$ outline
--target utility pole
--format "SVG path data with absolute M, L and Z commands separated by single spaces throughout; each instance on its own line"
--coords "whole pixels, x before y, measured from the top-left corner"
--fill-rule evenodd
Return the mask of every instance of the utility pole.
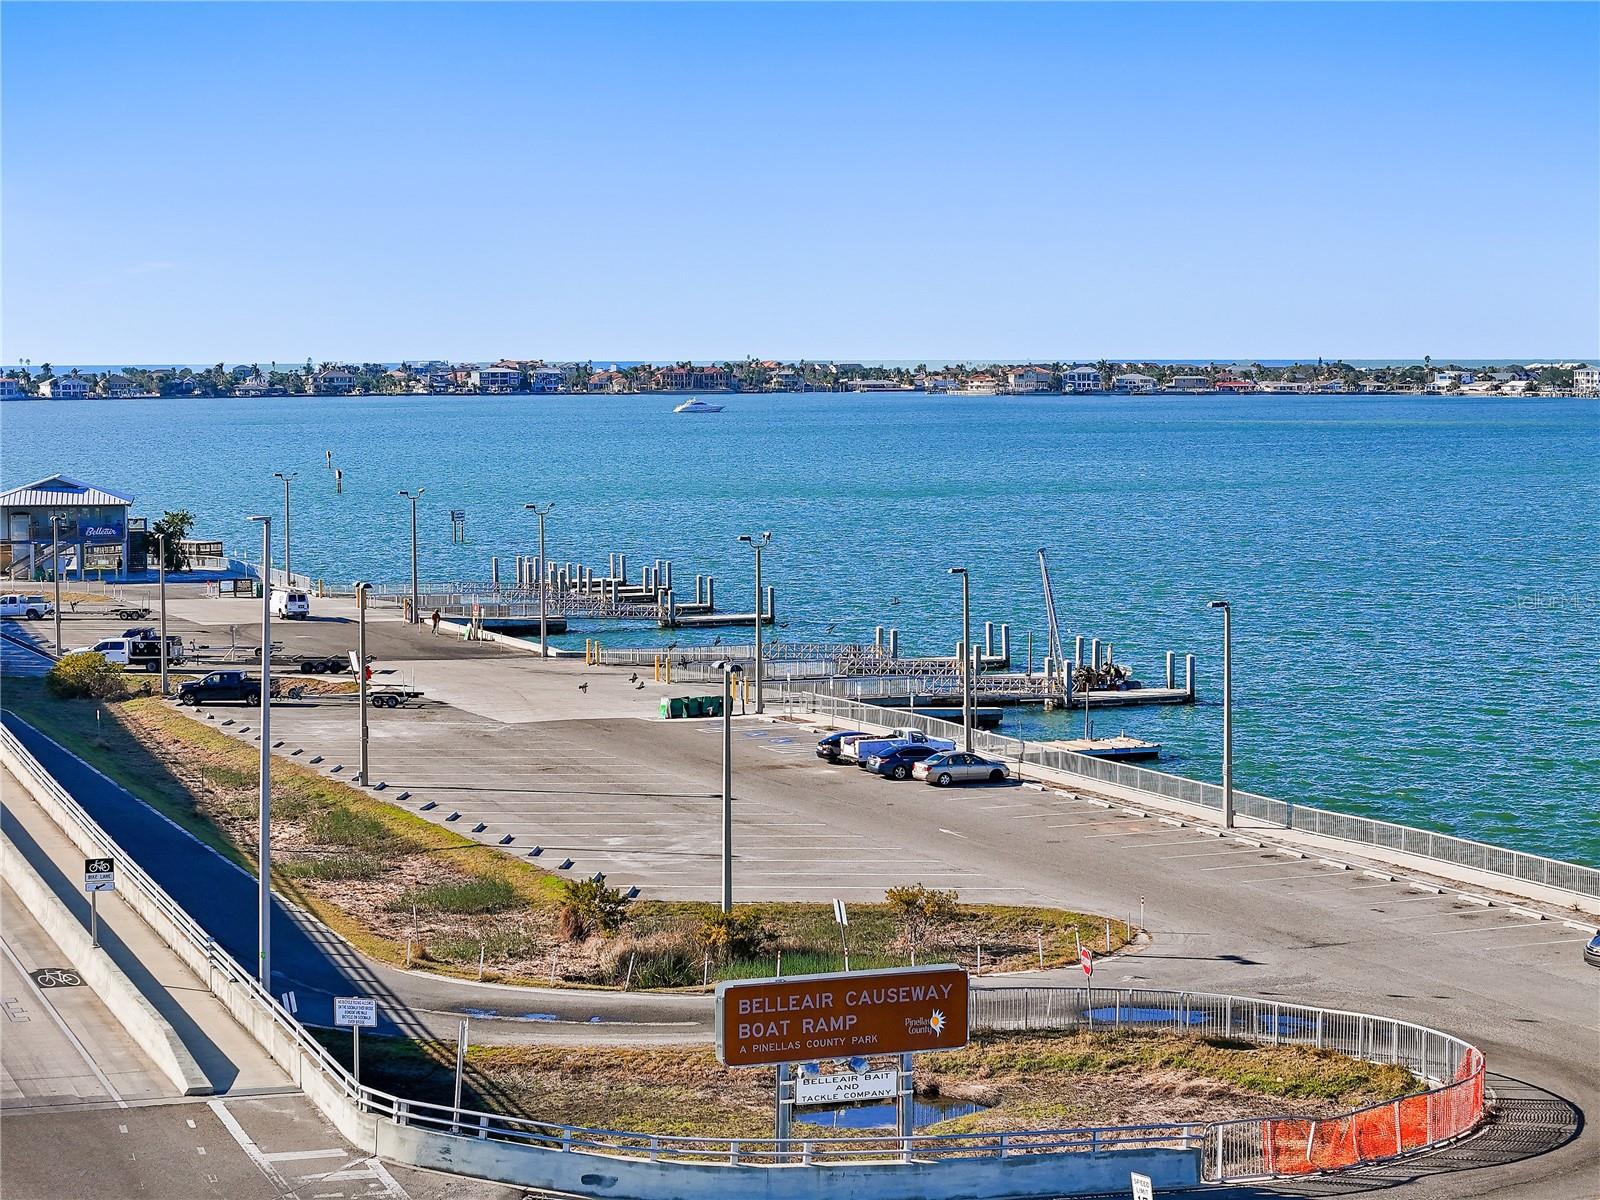
M 54 593 L 54 626 L 56 655 L 58 659 L 63 655 L 60 576 L 61 572 L 59 553 L 59 523 L 67 518 L 60 514 L 53 514 L 51 518 L 52 540 L 52 574 Z
M 541 658 L 549 658 L 548 637 L 547 595 L 548 591 L 549 575 L 546 559 L 545 538 L 545 518 L 554 509 L 554 502 L 548 502 L 542 507 L 535 503 L 524 504 L 525 509 L 533 511 L 539 519 L 539 556 L 540 636 Z
M 754 553 L 755 628 L 754 639 L 754 685 L 756 696 L 756 714 L 764 713 L 764 693 L 763 632 L 764 596 L 762 582 L 762 551 L 771 541 L 771 531 L 764 531 L 755 535 L 741 535 L 738 540 L 750 546 Z
M 270 516 L 254 516 L 249 519 L 261 523 L 263 560 L 261 671 L 259 700 L 261 712 L 260 737 L 258 819 L 259 871 L 258 922 L 258 979 L 264 989 L 271 995 L 270 926 L 271 908 L 270 865 L 270 771 L 271 749 L 270 723 L 271 699 L 270 665 L 271 647 L 271 591 L 270 584 L 271 520 Z
M 735 679 L 742 670 L 732 661 L 724 660 L 718 664 L 722 672 L 723 685 L 722 706 L 723 714 L 722 813 L 722 865 L 720 910 L 724 915 L 732 912 L 732 715 L 731 697 Z
M 366 631 L 367 600 L 370 583 L 362 582 L 356 585 L 355 589 L 358 612 L 358 631 L 357 664 L 359 723 L 360 742 L 357 781 L 362 786 L 367 786 L 369 781 L 368 746 L 369 742 Z
M 282 481 L 284 489 L 284 529 L 283 533 L 286 583 L 286 589 L 293 587 L 290 524 L 290 482 L 297 477 L 297 472 L 273 472 L 274 477 Z
M 1209 601 L 1208 608 L 1221 610 L 1223 617 L 1223 765 L 1222 769 L 1223 787 L 1223 819 L 1225 828 L 1234 828 L 1234 812 L 1232 766 L 1231 660 L 1231 604 L 1224 600 Z
M 159 584 L 158 588 L 160 617 L 159 630 L 160 643 L 159 648 L 160 680 L 161 695 L 165 697 L 169 695 L 168 667 L 167 620 L 166 589 L 166 533 L 157 535 Z
M 426 488 L 418 488 L 413 491 L 402 490 L 397 494 L 410 500 L 411 508 L 411 624 L 418 624 L 421 620 L 419 608 L 417 529 L 417 501 L 425 493 Z
M 960 576 L 962 588 L 962 651 L 961 656 L 963 747 L 967 753 L 973 752 L 972 656 L 970 609 L 970 580 L 967 567 L 951 567 L 948 574 Z

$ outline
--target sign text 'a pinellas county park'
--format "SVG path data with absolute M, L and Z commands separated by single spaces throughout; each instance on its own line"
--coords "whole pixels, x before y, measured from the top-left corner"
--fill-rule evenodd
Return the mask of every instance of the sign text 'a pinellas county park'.
M 954 965 L 933 966 L 721 983 L 716 992 L 716 1037 L 719 1060 L 727 1066 L 755 1066 L 854 1056 L 956 1049 L 968 1043 L 968 972 Z

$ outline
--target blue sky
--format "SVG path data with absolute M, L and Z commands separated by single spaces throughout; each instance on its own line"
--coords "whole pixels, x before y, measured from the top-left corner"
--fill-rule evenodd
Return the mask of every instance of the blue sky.
M 3 9 L 3 360 L 76 362 L 535 357 L 636 358 L 773 356 L 831 358 L 1594 356 L 1600 338 L 1600 76 L 1600 7 L 1591 4 L 921 5 L 6 4 Z

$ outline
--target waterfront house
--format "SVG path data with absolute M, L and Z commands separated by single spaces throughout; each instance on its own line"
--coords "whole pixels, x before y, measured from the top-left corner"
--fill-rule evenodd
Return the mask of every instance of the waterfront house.
M 469 373 L 469 384 L 475 390 L 483 393 L 496 394 L 505 394 L 518 391 L 522 383 L 522 372 L 512 367 L 493 366 L 476 368 Z
M 774 391 L 796 392 L 804 390 L 804 381 L 799 371 L 790 367 L 781 367 L 770 374 L 768 385 Z
M 568 384 L 568 377 L 564 368 L 553 366 L 537 366 L 528 371 L 529 391 L 540 394 L 560 392 Z
M 231 390 L 233 395 L 240 398 L 256 398 L 272 396 L 283 396 L 287 394 L 287 387 L 270 383 L 267 378 L 259 374 L 252 374 L 239 381 Z
M 1476 379 L 1476 373 L 1470 370 L 1434 370 L 1432 378 L 1432 385 L 1435 390 L 1440 391 L 1450 390 L 1453 386 L 1457 388 L 1463 388 L 1474 383 Z
M 5 540 L 0 542 L 0 572 L 11 578 L 38 578 L 52 567 L 52 538 L 58 538 L 63 566 L 75 565 L 77 578 L 85 578 L 85 570 L 115 572 L 128 561 L 128 511 L 132 498 L 62 475 L 55 475 L 0 493 L 0 526 Z M 63 517 L 54 533 L 52 517 Z
M 1154 393 L 1157 382 L 1155 378 L 1141 373 L 1126 373 L 1114 377 L 1113 384 L 1113 390 L 1119 393 L 1130 394 Z
M 328 367 L 312 373 L 306 377 L 307 391 L 318 394 L 340 394 L 347 393 L 355 387 L 356 379 L 352 372 L 341 367 Z
M 23 398 L 19 380 L 10 376 L 0 376 L 0 401 L 17 400 Z
M 143 389 L 131 379 L 121 373 L 109 373 L 101 378 L 99 382 L 99 391 L 104 395 L 111 398 L 125 398 L 144 394 Z
M 1600 368 L 1584 366 L 1573 369 L 1573 386 L 1575 394 L 1583 396 L 1593 396 L 1600 395 Z
M 1342 393 L 1346 391 L 1345 385 L 1342 379 L 1321 379 L 1314 383 L 1313 390 L 1318 393 Z
M 86 398 L 89 390 L 88 381 L 76 376 L 52 376 L 41 381 L 40 388 L 41 395 L 50 399 L 69 400 Z
M 1212 390 L 1212 383 L 1208 376 L 1200 374 L 1179 374 L 1173 376 L 1168 385 L 1168 390 L 1191 392 Z
M 1229 378 L 1221 378 L 1216 381 L 1214 386 L 1216 391 L 1228 393 L 1243 393 L 1255 390 L 1257 385 L 1253 379 Z
M 659 369 L 652 376 L 653 389 L 661 391 L 706 391 L 729 390 L 731 386 L 731 375 L 726 369 L 713 366 L 700 367 L 691 365 L 686 367 L 677 366 Z
M 1008 371 L 1006 375 L 1006 385 L 1009 392 L 1022 394 L 1046 392 L 1050 390 L 1053 382 L 1053 374 L 1049 369 L 1036 366 L 1026 366 Z
M 1062 392 L 1099 392 L 1103 386 L 1099 370 L 1092 366 L 1074 366 L 1062 373 Z
M 594 372 L 588 379 L 587 390 L 594 393 L 620 394 L 630 390 L 627 375 L 613 369 Z

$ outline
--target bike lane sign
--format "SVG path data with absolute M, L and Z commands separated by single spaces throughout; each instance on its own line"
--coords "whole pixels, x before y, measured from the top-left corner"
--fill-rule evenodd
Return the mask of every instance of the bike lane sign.
M 84 869 L 84 891 L 90 893 L 115 890 L 114 861 L 109 858 L 86 858 Z

